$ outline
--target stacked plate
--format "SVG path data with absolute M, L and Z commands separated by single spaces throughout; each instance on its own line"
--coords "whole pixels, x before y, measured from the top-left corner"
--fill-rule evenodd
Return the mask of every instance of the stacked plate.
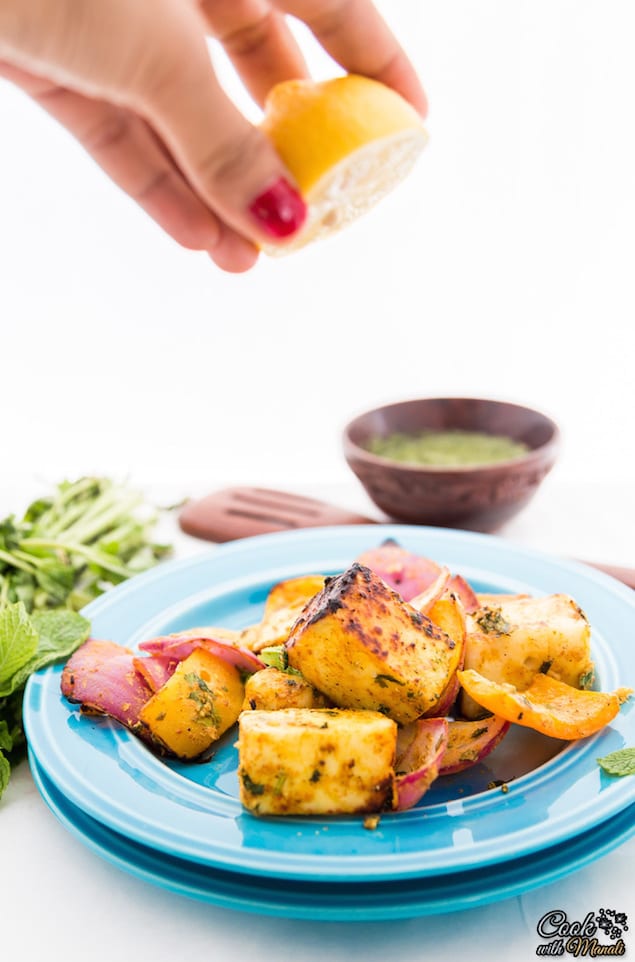
M 612 724 L 592 738 L 566 744 L 515 726 L 490 757 L 462 774 L 438 779 L 415 810 L 383 815 L 374 831 L 364 827 L 362 818 L 257 818 L 245 812 L 238 799 L 235 732 L 223 739 L 212 759 L 202 765 L 162 761 L 126 730 L 106 719 L 82 717 L 60 694 L 61 665 L 31 677 L 23 709 L 33 774 L 43 798 L 62 823 L 96 853 L 128 872 L 172 891 L 226 907 L 286 917 L 338 920 L 374 920 L 450 912 L 506 898 L 553 881 L 602 856 L 635 833 L 635 779 L 608 777 L 597 764 L 597 758 L 635 742 L 635 713 L 628 702 Z M 607 690 L 634 683 L 630 646 L 635 629 L 635 594 L 615 581 L 581 565 L 559 561 L 485 535 L 435 529 L 372 525 L 300 531 L 244 540 L 183 561 L 167 563 L 120 586 L 88 606 L 94 637 L 108 638 L 134 648 L 142 639 L 208 623 L 237 629 L 260 619 L 269 588 L 282 579 L 310 573 L 334 573 L 345 569 L 357 555 L 388 536 L 464 575 L 478 591 L 533 594 L 568 593 L 583 607 L 593 626 L 592 646 L 600 687 Z

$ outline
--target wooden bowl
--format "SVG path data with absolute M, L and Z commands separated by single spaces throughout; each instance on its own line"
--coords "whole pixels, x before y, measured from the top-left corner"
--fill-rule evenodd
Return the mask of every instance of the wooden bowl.
M 559 430 L 554 421 L 534 409 L 502 401 L 473 398 L 422 398 L 388 405 L 371 410 L 355 418 L 344 428 L 343 443 L 346 460 L 375 504 L 391 519 L 408 523 L 464 528 L 486 532 L 495 530 L 526 506 L 555 462 L 559 445 Z M 530 448 L 527 453 L 511 460 L 484 465 L 452 467 L 425 466 L 403 463 L 372 454 L 365 448 L 371 439 L 396 433 L 415 434 L 427 430 L 470 430 L 505 436 L 524 443 Z

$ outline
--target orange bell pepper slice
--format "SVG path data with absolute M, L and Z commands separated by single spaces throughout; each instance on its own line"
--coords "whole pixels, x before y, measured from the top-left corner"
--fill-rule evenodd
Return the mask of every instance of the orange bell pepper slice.
M 609 724 L 618 713 L 621 705 L 632 693 L 632 689 L 620 688 L 613 692 L 601 692 L 576 689 L 543 673 L 537 674 L 528 688 L 522 691 L 507 683 L 500 684 L 487 679 L 472 669 L 457 672 L 462 688 L 479 704 L 489 711 L 513 723 L 531 728 L 548 736 L 566 740 L 574 740 L 592 735 Z

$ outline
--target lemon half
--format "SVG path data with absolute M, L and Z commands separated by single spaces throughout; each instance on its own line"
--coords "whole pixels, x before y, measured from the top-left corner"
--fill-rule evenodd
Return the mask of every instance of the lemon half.
M 267 245 L 262 248 L 269 254 L 285 254 L 340 230 L 371 208 L 408 175 L 427 142 L 427 135 L 417 111 L 395 91 L 379 82 L 358 75 L 348 75 L 322 82 L 292 80 L 275 85 L 267 97 L 261 129 L 270 139 L 292 175 L 308 207 L 307 221 L 297 235 L 283 245 Z

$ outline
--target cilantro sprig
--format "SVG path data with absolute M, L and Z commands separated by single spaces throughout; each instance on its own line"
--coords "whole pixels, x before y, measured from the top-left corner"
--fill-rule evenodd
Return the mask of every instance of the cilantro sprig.
M 37 609 L 63 607 L 78 610 L 110 587 L 150 567 L 169 552 L 169 546 L 154 543 L 151 537 L 158 513 L 147 508 L 140 493 L 106 478 L 85 477 L 73 482 L 66 481 L 58 485 L 51 496 L 34 501 L 19 520 L 12 514 L 0 522 L 0 605 L 22 601 L 28 613 Z

